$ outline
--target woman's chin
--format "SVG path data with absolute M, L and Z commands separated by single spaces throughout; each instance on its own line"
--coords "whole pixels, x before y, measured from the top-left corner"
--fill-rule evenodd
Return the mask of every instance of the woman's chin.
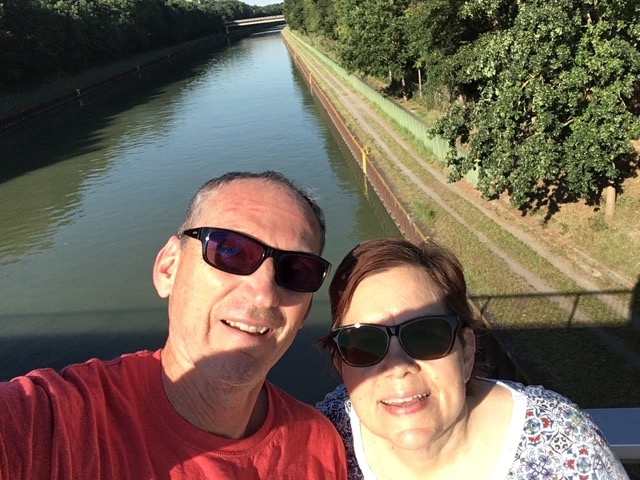
M 434 432 L 432 429 L 424 428 L 411 428 L 409 429 L 391 433 L 389 440 L 396 449 L 400 449 L 408 451 L 417 450 L 423 450 L 428 448 L 434 442 Z

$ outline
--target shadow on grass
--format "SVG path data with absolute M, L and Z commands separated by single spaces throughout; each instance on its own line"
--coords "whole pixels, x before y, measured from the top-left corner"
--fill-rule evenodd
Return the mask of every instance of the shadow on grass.
M 637 285 L 635 290 L 500 295 L 473 297 L 489 324 L 490 332 L 481 338 L 481 352 L 490 365 L 490 374 L 495 377 L 518 380 L 530 384 L 542 384 L 567 396 L 584 408 L 625 407 L 637 407 L 640 396 L 640 385 L 636 380 L 640 374 L 640 333 L 633 321 L 635 310 L 631 306 L 624 317 L 603 307 L 592 319 L 580 318 L 579 306 L 595 297 L 610 303 L 632 305 L 638 290 Z M 558 318 L 558 308 L 550 309 L 548 315 L 540 318 L 517 308 L 519 301 L 534 302 L 538 299 L 542 302 L 562 300 L 570 307 L 564 317 Z M 507 302 L 511 311 L 517 311 L 518 319 L 507 323 L 493 318 L 492 310 L 504 310 Z

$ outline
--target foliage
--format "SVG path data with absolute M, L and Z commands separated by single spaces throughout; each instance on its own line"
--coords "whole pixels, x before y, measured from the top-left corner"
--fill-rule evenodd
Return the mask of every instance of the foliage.
M 266 7 L 250 6 L 237 0 L 202 0 L 198 2 L 190 2 L 183 0 L 1 0 L 0 5 L 0 87 L 7 87 L 39 83 L 51 76 L 80 70 L 130 54 L 191 40 L 224 31 L 224 21 L 245 18 L 278 14 L 282 13 L 282 4 L 274 4 Z
M 431 101 L 448 85 L 452 66 L 450 60 L 451 56 L 463 45 L 475 39 L 480 31 L 486 28 L 483 22 L 475 22 L 460 17 L 459 10 L 464 4 L 465 0 L 434 0 L 428 1 L 414 0 L 405 13 L 405 36 L 407 41 L 408 55 L 413 63 L 413 67 L 422 71 L 422 93 L 426 94 L 428 103 L 436 105 L 440 103 Z
M 638 169 L 638 159 L 632 155 L 630 140 L 640 136 L 640 0 L 388 0 L 336 0 L 330 14 L 335 17 L 338 58 L 346 69 L 381 78 L 390 78 L 390 83 L 412 78 L 418 68 L 423 74 L 423 92 L 433 99 L 448 91 L 446 113 L 432 131 L 444 137 L 451 147 L 447 158 L 451 180 L 458 180 L 471 169 L 479 169 L 479 189 L 487 198 L 507 193 L 512 203 L 524 210 L 546 207 L 551 215 L 561 202 L 583 199 L 596 204 L 604 187 L 619 186 Z M 328 35 L 318 21 L 330 13 L 322 0 L 286 0 L 284 6 L 289 26 L 309 34 Z M 460 157 L 455 146 L 461 142 L 468 148 L 469 156 Z
M 341 61 L 347 69 L 360 72 L 364 74 L 379 77 L 389 76 L 393 80 L 404 80 L 408 69 L 408 50 L 405 36 L 404 19 L 404 13 L 409 5 L 409 0 L 337 0 L 336 7 L 338 21 L 337 26 L 338 54 Z
M 632 161 L 630 139 L 640 136 L 640 123 L 632 102 L 637 99 L 640 68 L 639 38 L 635 20 L 640 10 L 616 1 L 578 2 L 568 0 L 540 1 L 521 2 L 508 28 L 490 31 L 456 52 L 453 63 L 459 72 L 450 85 L 452 91 L 460 93 L 477 92 L 452 106 L 435 128 L 454 147 L 456 141 L 468 142 L 469 155 L 461 158 L 452 147 L 448 158 L 452 180 L 458 180 L 468 169 L 479 168 L 479 189 L 487 198 L 507 192 L 513 204 L 525 209 L 549 206 L 553 210 L 561 202 L 581 198 L 596 202 L 604 187 L 618 184 L 638 166 Z M 504 25 L 505 18 L 493 16 L 494 20 Z
M 330 39 L 335 39 L 336 17 L 333 0 L 285 0 L 283 7 L 285 18 L 289 27 L 307 34 L 311 34 L 320 35 Z

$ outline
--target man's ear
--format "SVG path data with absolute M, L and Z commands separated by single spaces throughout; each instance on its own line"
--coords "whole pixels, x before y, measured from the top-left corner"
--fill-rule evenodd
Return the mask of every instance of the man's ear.
M 174 281 L 180 258 L 181 250 L 180 241 L 176 236 L 172 236 L 165 245 L 158 253 L 153 268 L 153 281 L 158 294 L 161 298 L 165 298 L 169 297 L 172 291 Z

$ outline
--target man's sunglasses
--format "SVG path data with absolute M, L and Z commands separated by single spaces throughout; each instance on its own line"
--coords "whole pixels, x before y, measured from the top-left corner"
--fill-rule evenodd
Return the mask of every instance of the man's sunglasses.
M 275 266 L 275 280 L 278 285 L 296 292 L 315 292 L 320 288 L 331 267 L 330 263 L 324 259 L 311 253 L 280 250 L 269 246 L 253 238 L 241 233 L 225 229 L 209 227 L 201 227 L 182 231 L 183 235 L 200 240 L 203 246 L 203 258 L 206 263 L 215 268 L 228 273 L 239 275 L 249 275 L 255 272 L 267 258 L 273 257 Z
M 459 322 L 457 315 L 439 315 L 435 316 L 426 316 L 415 318 L 391 327 L 383 325 L 358 323 L 351 325 L 335 328 L 330 331 L 331 338 L 336 343 L 338 351 L 345 363 L 354 367 L 367 367 L 377 364 L 384 358 L 388 351 L 391 337 L 396 335 L 400 344 L 407 354 L 413 358 L 420 360 L 431 360 L 441 358 L 449 354 L 454 345 Z

